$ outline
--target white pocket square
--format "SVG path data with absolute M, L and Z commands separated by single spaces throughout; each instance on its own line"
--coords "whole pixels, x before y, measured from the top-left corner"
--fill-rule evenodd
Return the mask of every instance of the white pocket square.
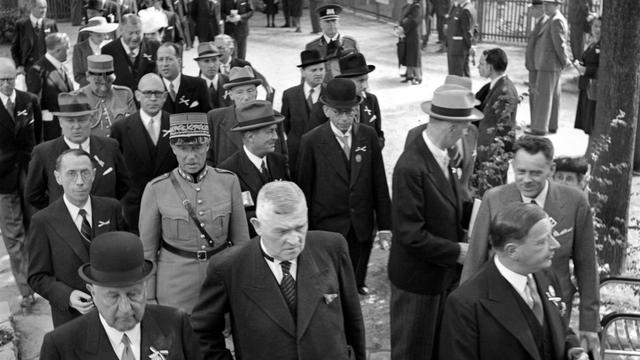
M 110 167 L 104 171 L 102 175 L 104 176 L 112 172 L 114 170 L 112 169 L 114 168 Z
M 323 297 L 326 304 L 329 304 L 335 300 L 338 296 L 338 294 L 324 294 Z
M 98 228 L 105 226 L 110 224 L 110 220 L 105 220 L 107 221 L 98 221 Z
M 27 125 L 30 125 L 34 123 L 34 119 L 31 119 L 28 123 Z
M 196 101 L 193 101 L 189 107 L 189 108 L 193 108 L 199 105 L 199 103 L 196 99 Z

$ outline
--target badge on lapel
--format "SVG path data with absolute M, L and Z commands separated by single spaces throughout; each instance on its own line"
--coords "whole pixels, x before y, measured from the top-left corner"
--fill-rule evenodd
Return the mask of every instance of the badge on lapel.
M 105 163 L 96 155 L 94 155 L 94 158 L 96 161 L 100 166 L 100 167 L 104 167 Z
M 563 229 L 558 231 L 559 230 L 553 230 L 552 235 L 556 238 L 557 238 L 566 234 L 572 232 L 573 228 L 574 227 L 570 227 L 570 228 Z
M 562 317 L 563 315 L 564 317 L 566 310 L 566 304 L 562 301 L 561 297 L 557 296 L 554 287 L 550 284 L 546 293 L 547 299 L 554 304 L 559 311 Z
M 200 103 L 196 100 L 197 101 L 193 101 L 189 107 L 190 108 L 194 108 L 198 106 L 199 104 Z
M 151 62 L 152 60 L 153 62 L 152 58 L 152 54 L 148 54 L 144 53 L 143 55 L 142 53 L 143 58 L 144 58 L 149 61 Z
M 98 223 L 97 227 L 100 228 L 106 226 L 110 224 L 110 220 L 102 221 L 99 220 Z
M 166 360 L 166 356 L 168 356 L 168 350 L 158 350 L 154 347 L 152 346 L 150 347 L 151 355 L 149 355 L 149 357 L 150 360 Z
M 191 101 L 189 99 L 185 98 L 184 94 L 183 97 L 182 95 L 178 101 L 178 104 L 183 104 L 187 106 L 189 106 L 189 105 Z
M 332 294 L 324 294 L 323 297 L 326 304 L 329 304 L 335 300 L 338 296 L 338 294 L 334 294 L 336 293 Z

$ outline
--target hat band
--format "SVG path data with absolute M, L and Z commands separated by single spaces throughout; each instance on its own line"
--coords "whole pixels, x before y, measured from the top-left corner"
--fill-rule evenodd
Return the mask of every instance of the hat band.
M 471 115 L 472 111 L 472 108 L 456 109 L 446 108 L 431 104 L 431 111 L 435 114 L 443 116 L 458 117 L 465 117 Z
M 363 73 L 367 73 L 369 72 L 369 68 L 367 65 L 363 65 L 363 66 L 356 68 L 345 70 L 345 71 L 340 73 L 340 75 L 359 74 Z
M 182 124 L 175 124 L 170 127 L 170 138 L 182 137 L 189 136 L 203 136 L 210 137 L 209 131 L 208 124 L 188 124 L 184 123 Z
M 275 117 L 273 116 L 265 116 L 267 117 L 263 117 L 255 119 L 240 122 L 239 121 L 238 128 L 256 125 L 266 122 L 275 121 Z
M 211 50 L 208 50 L 203 52 L 199 54 L 198 53 L 198 57 L 203 57 L 211 55 L 216 56 L 221 56 L 221 54 L 215 51 Z
M 92 111 L 91 107 L 87 104 L 81 103 L 73 103 L 71 104 L 63 104 L 59 105 L 59 112 L 66 112 L 71 113 L 75 112 Z
M 104 271 L 98 270 L 92 267 L 88 269 L 91 278 L 97 283 L 120 283 L 126 281 L 130 281 L 134 279 L 142 278 L 142 275 L 144 275 L 144 262 L 143 264 L 134 268 L 124 271 Z
M 233 84 L 242 82 L 258 80 L 254 77 L 242 77 L 240 78 L 236 78 L 231 80 L 226 83 L 228 84 Z

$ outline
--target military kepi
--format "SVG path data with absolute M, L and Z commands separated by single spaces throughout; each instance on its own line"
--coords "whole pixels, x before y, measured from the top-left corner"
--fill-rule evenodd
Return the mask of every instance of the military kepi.
M 334 4 L 328 4 L 317 8 L 316 11 L 318 15 L 321 20 L 328 20 L 339 19 L 339 15 L 342 11 L 342 7 L 340 5 Z
M 114 72 L 113 57 L 110 55 L 89 55 L 87 59 L 88 72 L 98 74 L 109 74 Z
M 189 137 L 210 137 L 206 113 L 179 113 L 170 115 L 170 139 L 184 138 Z

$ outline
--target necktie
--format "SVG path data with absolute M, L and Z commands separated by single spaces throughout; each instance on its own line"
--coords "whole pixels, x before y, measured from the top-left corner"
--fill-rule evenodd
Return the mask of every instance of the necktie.
M 155 122 L 153 118 L 149 121 L 147 128 L 148 133 L 154 145 L 157 145 L 158 137 Z
M 173 102 L 175 102 L 176 94 L 174 84 L 172 82 L 170 83 L 169 92 L 170 96 Z
M 459 140 L 456 144 L 448 149 L 448 152 L 450 160 L 449 166 L 453 168 L 459 168 L 461 164 L 462 160 L 461 141 Z
M 79 144 L 78 147 L 79 150 L 84 151 L 83 146 L 82 148 L 82 144 Z M 83 211 L 85 210 L 80 210 Z
M 309 92 L 309 94 L 306 100 L 307 100 L 308 107 L 310 110 L 313 106 L 314 105 L 313 98 L 314 89 L 312 87 Z
M 15 121 L 15 113 L 14 115 L 15 109 L 15 105 L 12 101 L 11 98 L 8 98 L 5 107 L 11 118 L 11 119 Z
M 266 164 L 266 160 L 263 159 L 261 165 L 261 173 L 265 181 L 266 182 L 270 182 L 271 180 L 270 174 L 267 168 Z
M 531 200 L 530 203 L 538 206 L 540 205 L 534 200 Z
M 294 318 L 296 314 L 296 305 L 297 301 L 296 298 L 296 294 L 295 281 L 290 273 L 291 261 L 282 261 L 281 265 L 283 276 L 282 280 L 280 284 L 281 291 Z
M 350 135 L 346 134 L 342 136 L 338 136 L 340 140 L 341 146 L 344 153 L 348 161 L 350 158 L 350 147 L 348 141 L 349 136 Z
M 530 300 L 526 301 L 536 317 L 541 326 L 544 322 L 544 315 L 542 307 L 542 304 L 533 276 L 528 274 L 527 279 L 527 286 L 525 287 L 525 291 Z
M 131 344 L 130 340 L 126 334 L 126 333 L 122 335 L 122 340 L 121 340 L 124 345 L 124 349 L 122 353 L 121 360 L 135 360 L 132 349 L 131 348 Z
M 38 20 L 35 25 L 34 29 L 36 34 L 38 34 L 40 31 L 40 21 Z
M 88 221 L 86 216 L 87 214 L 85 209 L 80 209 L 79 214 L 82 218 L 82 220 L 80 232 L 82 236 L 86 241 L 91 242 L 92 236 L 92 231 L 91 226 Z
M 129 52 L 128 56 L 132 64 L 135 63 L 136 57 L 135 53 L 132 51 L 130 52 Z

